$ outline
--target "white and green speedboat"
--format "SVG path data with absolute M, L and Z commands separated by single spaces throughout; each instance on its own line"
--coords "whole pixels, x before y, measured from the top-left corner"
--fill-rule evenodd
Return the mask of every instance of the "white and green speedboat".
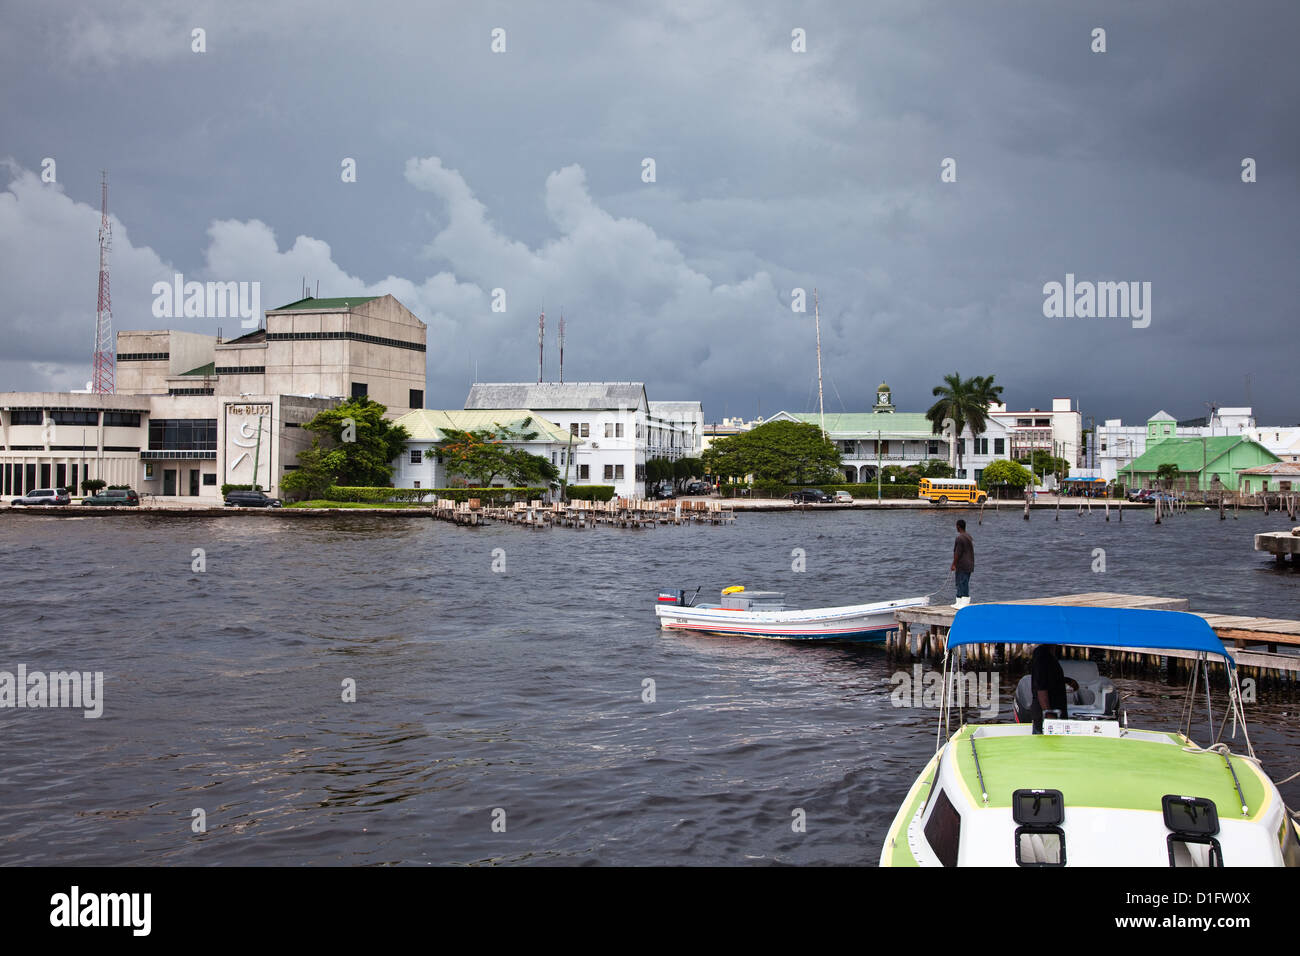
M 881 866 L 996 865 L 1057 866 L 1300 866 L 1300 826 L 1257 760 L 1246 730 L 1235 662 L 1203 617 L 1180 612 L 1107 608 L 991 604 L 969 606 L 958 611 L 948 637 L 944 663 L 945 704 L 940 712 L 936 753 L 909 792 L 886 837 L 881 856 Z M 1034 735 L 1030 724 L 965 724 L 944 742 L 952 715 L 955 682 L 960 679 L 962 648 L 972 644 L 1050 644 L 1130 650 L 1193 652 L 1196 662 L 1178 730 L 1135 729 L 1105 713 L 1084 719 L 1046 719 L 1043 734 Z M 1229 702 L 1216 731 L 1207 667 L 1211 656 L 1226 662 Z M 1202 675 L 1211 746 L 1201 747 L 1189 739 L 1198 678 Z M 1220 741 L 1228 724 L 1243 738 L 1245 753 L 1233 753 Z

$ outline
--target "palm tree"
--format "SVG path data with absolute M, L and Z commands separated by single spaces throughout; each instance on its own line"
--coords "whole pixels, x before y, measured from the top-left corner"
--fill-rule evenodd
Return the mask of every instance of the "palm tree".
M 999 400 L 1003 388 L 994 384 L 994 375 L 976 376 L 970 379 L 962 379 L 959 372 L 944 376 L 944 385 L 934 387 L 933 393 L 938 399 L 926 413 L 926 418 L 932 422 L 934 434 L 943 434 L 945 418 L 953 421 L 953 429 L 950 444 L 950 465 L 957 439 L 968 425 L 973 436 L 977 436 L 987 428 L 989 405 Z M 957 453 L 956 468 L 961 469 L 961 454 Z

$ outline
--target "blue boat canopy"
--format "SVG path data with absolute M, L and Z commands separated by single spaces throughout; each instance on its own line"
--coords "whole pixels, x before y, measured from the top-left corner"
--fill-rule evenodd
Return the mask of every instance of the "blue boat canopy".
M 1235 663 L 1214 631 L 1203 618 L 1186 612 L 1140 609 L 1043 605 L 980 604 L 963 607 L 956 614 L 947 639 L 948 648 L 971 644 L 1001 644 L 1012 643 L 1118 647 L 1151 650 L 1203 651 L 1225 659 L 1231 666 Z

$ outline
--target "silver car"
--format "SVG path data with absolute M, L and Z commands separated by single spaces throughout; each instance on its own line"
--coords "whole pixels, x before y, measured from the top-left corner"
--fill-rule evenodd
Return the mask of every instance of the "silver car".
M 12 500 L 11 504 L 15 506 L 26 505 L 46 506 L 53 505 L 66 505 L 70 503 L 70 497 L 66 489 L 62 488 L 31 489 L 20 497 Z

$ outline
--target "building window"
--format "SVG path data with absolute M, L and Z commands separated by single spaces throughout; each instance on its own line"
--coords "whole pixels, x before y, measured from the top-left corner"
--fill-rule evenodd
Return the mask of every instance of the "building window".
M 205 473 L 203 476 L 203 485 L 208 486 L 215 486 L 217 477 L 215 473 Z
M 604 467 L 604 480 L 609 481 L 613 480 L 614 476 L 614 466 L 610 464 L 606 464 Z
M 412 486 L 414 488 L 420 488 L 420 481 L 418 480 L 414 480 Z
M 615 423 L 615 437 L 620 438 L 624 437 L 624 426 L 622 422 Z
M 580 437 L 585 438 L 590 438 L 590 424 L 585 422 L 580 425 Z
M 613 431 L 614 427 L 613 423 L 607 422 L 604 426 L 604 438 L 608 439 L 614 437 Z
M 933 440 L 928 442 L 927 453 L 928 457 L 937 457 L 940 453 L 939 446 L 939 442 Z
M 415 409 L 419 409 L 423 408 L 424 400 L 424 394 L 422 389 L 409 389 L 408 407 Z
M 570 434 L 574 436 L 578 435 L 579 424 L 576 422 L 572 422 L 574 423 L 570 423 Z
M 577 478 L 578 481 L 585 481 L 589 480 L 590 465 L 585 464 L 577 466 L 578 477 Z
M 1005 455 L 1005 439 L 1001 438 L 994 438 L 994 455 Z
M 618 463 L 615 467 L 615 472 L 614 476 L 615 480 L 624 480 L 624 465 Z
M 10 412 L 12 425 L 43 425 L 42 411 L 38 410 L 21 409 Z
M 987 455 L 988 453 L 989 443 L 987 438 L 981 438 L 977 440 L 978 442 L 978 453 L 982 455 Z
M 141 423 L 141 413 L 129 411 L 103 411 L 103 426 L 108 427 L 139 427 Z
M 166 419 L 151 419 L 149 423 L 149 450 L 215 451 L 217 442 L 217 419 L 180 420 Z
M 419 449 L 412 449 L 410 452 L 410 464 L 415 465 L 420 465 L 422 462 L 422 451 Z
M 88 411 L 61 409 L 51 410 L 51 416 L 55 424 L 62 425 L 98 426 L 98 413 L 94 411 Z
M 354 399 L 365 397 L 368 395 L 368 384 L 363 382 L 357 382 L 353 381 L 351 387 L 351 397 Z

